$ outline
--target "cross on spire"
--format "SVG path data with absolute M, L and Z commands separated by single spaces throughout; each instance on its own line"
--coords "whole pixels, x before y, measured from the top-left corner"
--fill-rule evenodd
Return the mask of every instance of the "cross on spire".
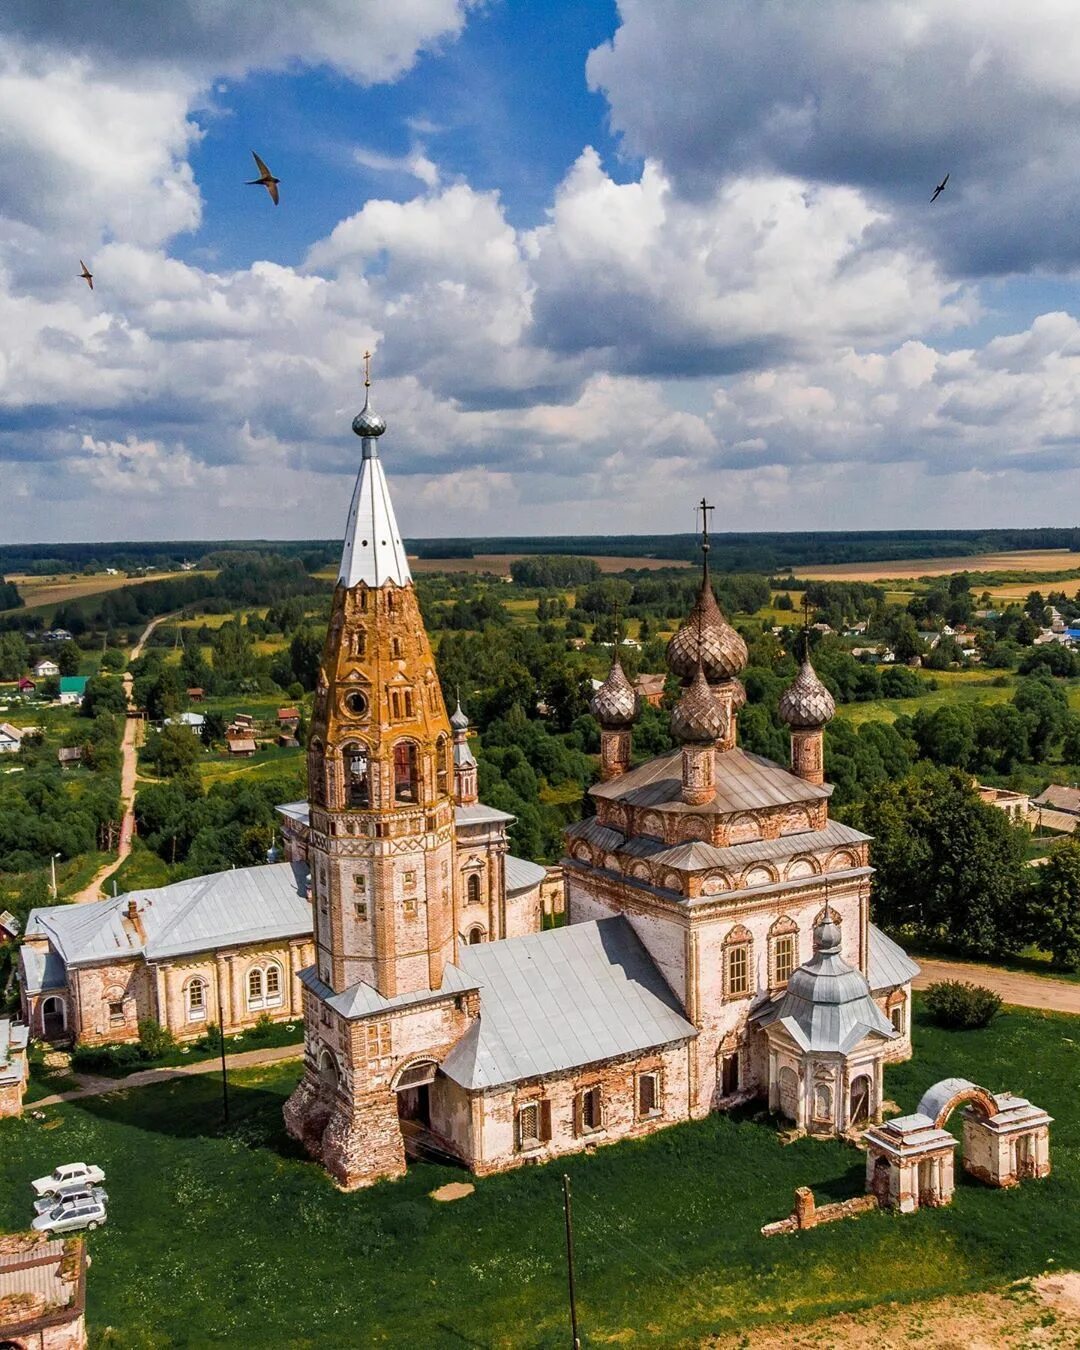
M 364 374 L 365 372 L 364 385 L 365 389 L 370 388 L 370 369 L 371 353 L 369 350 L 365 350 L 363 358 L 364 360 Z
M 715 510 L 715 506 L 708 503 L 704 495 L 697 508 L 701 513 L 701 519 L 702 539 L 701 544 L 703 568 L 703 585 L 708 576 L 708 556 L 710 548 L 708 522 L 708 513 Z
M 808 593 L 804 591 L 802 602 L 803 617 L 802 636 L 803 659 L 808 661 L 810 649 L 809 633 L 811 616 L 814 609 L 809 600 Z

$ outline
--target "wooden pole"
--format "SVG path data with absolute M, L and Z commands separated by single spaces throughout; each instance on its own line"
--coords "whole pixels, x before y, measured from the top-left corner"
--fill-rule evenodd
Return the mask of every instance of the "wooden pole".
M 580 1350 L 581 1342 L 578 1334 L 574 1266 L 571 1190 L 569 1175 L 563 1174 L 563 1189 L 568 1278 L 569 1306 L 572 1335 L 572 1350 Z

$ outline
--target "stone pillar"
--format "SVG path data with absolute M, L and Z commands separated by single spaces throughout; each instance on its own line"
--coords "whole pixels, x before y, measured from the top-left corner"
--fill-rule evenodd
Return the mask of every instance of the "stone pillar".
M 605 782 L 622 775 L 629 769 L 631 758 L 631 733 L 629 729 L 602 729 L 600 737 L 600 780 Z
M 322 1139 L 322 1163 L 344 1189 L 351 1190 L 404 1175 L 406 1170 L 405 1154 L 395 1094 L 385 1089 L 358 1096 L 351 1104 L 336 1095 L 332 1113 Z
M 236 955 L 231 955 L 227 958 L 229 971 L 230 1031 L 241 1027 L 245 1015 L 246 1008 L 243 971 L 240 958 Z M 222 1032 L 224 1033 L 226 1029 L 223 1023 Z
M 288 950 L 288 987 L 286 1004 L 290 1018 L 297 1016 L 302 1012 L 302 994 L 298 981 L 297 974 L 301 966 L 301 944 L 291 943 Z
M 820 727 L 809 729 L 793 729 L 791 733 L 791 764 L 792 772 L 806 781 L 821 785 L 824 781 L 823 752 L 823 731 Z
M 183 1012 L 183 1002 L 181 973 L 169 963 L 164 966 L 165 978 L 165 1014 L 160 1023 L 174 1032 L 183 1030 L 185 1019 Z
M 156 1018 L 161 1025 L 166 1025 L 167 1013 L 166 968 L 158 963 L 153 969 Z
M 801 1230 L 816 1227 L 816 1206 L 813 1191 L 807 1187 L 798 1187 L 795 1193 L 795 1205 L 794 1212 L 797 1228 Z
M 685 803 L 693 805 L 702 805 L 712 800 L 715 795 L 715 746 L 710 743 L 705 745 L 697 744 L 684 744 L 682 750 L 682 799 Z

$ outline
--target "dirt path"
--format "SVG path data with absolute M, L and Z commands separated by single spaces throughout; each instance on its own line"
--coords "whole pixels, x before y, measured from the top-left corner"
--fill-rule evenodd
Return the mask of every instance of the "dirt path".
M 974 963 L 917 958 L 922 972 L 913 982 L 914 988 L 919 989 L 939 980 L 958 980 L 979 984 L 994 990 L 1008 1004 L 1080 1015 L 1080 983 L 1076 983 Z
M 134 815 L 138 749 L 142 742 L 145 730 L 145 721 L 129 715 L 126 720 L 122 742 L 121 797 L 123 809 L 117 857 L 100 868 L 88 884 L 71 898 L 75 904 L 101 899 L 102 888 L 112 874 L 116 872 L 131 852 L 135 827 Z M 166 620 L 176 616 L 170 614 L 155 618 L 146 626 L 132 650 L 128 661 L 133 663 L 139 658 L 147 641 L 157 626 Z M 122 677 L 129 710 L 133 708 L 132 698 L 133 678 L 129 671 Z
M 1080 1273 L 1057 1272 L 995 1290 L 906 1305 L 888 1303 L 854 1314 L 836 1314 L 795 1328 L 774 1324 L 733 1337 L 716 1338 L 705 1343 L 716 1350 L 832 1350 L 907 1350 L 916 1344 L 922 1350 L 952 1350 L 961 1345 L 967 1350 L 1062 1350 L 1080 1345 Z
M 35 1109 L 155 1084 L 180 1077 L 220 1072 L 220 1057 L 185 1065 L 139 1071 L 120 1079 L 78 1075 L 81 1086 L 77 1089 L 52 1095 L 27 1104 L 25 1110 L 29 1112 Z M 299 1044 L 233 1053 L 226 1056 L 228 1070 L 242 1069 L 281 1062 L 302 1057 L 304 1045 Z

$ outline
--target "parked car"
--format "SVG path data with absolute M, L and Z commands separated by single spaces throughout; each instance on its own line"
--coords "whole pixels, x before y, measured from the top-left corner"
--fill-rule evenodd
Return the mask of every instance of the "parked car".
M 53 1210 L 37 1215 L 30 1226 L 34 1231 L 56 1233 L 85 1229 L 94 1230 L 107 1220 L 107 1213 L 105 1203 L 92 1197 L 88 1197 L 76 1203 L 71 1204 L 60 1201 Z
M 97 1185 L 105 1180 L 104 1172 L 98 1167 L 80 1162 L 58 1166 L 50 1175 L 35 1180 L 31 1183 L 35 1193 L 38 1197 L 57 1193 L 61 1190 L 76 1185 Z
M 63 1189 L 55 1193 L 36 1200 L 34 1204 L 35 1214 L 49 1213 L 60 1204 L 69 1205 L 77 1204 L 92 1200 L 107 1204 L 108 1198 L 106 1191 L 100 1187 L 90 1187 L 80 1182 L 77 1186 Z

